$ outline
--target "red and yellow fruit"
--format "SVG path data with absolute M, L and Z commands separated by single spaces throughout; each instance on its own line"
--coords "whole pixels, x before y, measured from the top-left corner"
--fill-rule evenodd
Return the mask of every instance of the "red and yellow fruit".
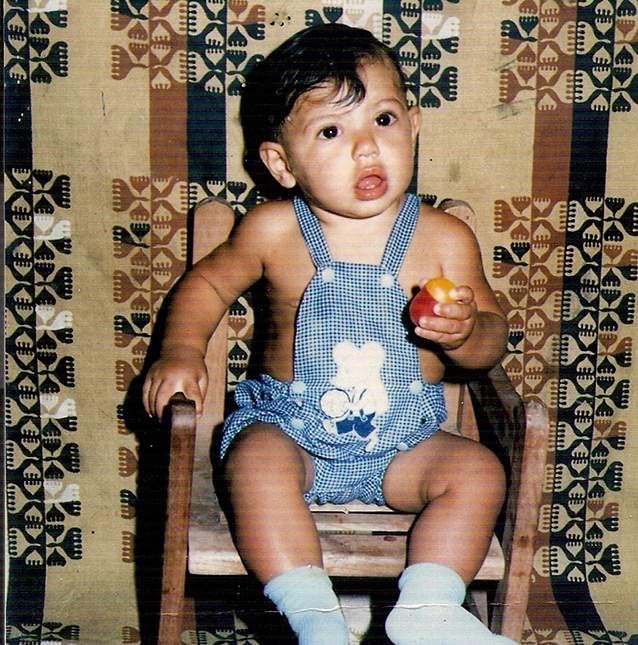
M 409 317 L 416 326 L 421 317 L 426 316 L 435 316 L 434 307 L 437 303 L 451 303 L 455 300 L 450 296 L 450 292 L 455 288 L 455 284 L 448 279 L 443 277 L 429 279 L 411 301 L 409 307 Z

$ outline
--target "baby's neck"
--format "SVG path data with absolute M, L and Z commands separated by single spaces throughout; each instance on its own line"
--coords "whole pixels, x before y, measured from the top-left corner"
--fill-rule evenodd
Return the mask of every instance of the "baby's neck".
M 334 218 L 330 222 L 322 224 L 323 231 L 332 257 L 334 261 L 379 265 L 397 215 L 396 213 L 393 217 L 381 216 L 366 219 Z

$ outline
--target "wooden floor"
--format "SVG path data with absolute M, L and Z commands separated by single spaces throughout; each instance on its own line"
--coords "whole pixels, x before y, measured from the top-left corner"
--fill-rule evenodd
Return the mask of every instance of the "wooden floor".
M 260 587 L 245 576 L 214 579 L 223 582 L 223 586 L 213 590 L 209 587 L 210 579 L 194 577 L 189 578 L 189 603 L 192 608 L 182 635 L 182 642 L 191 645 L 229 645 L 237 643 L 244 645 L 292 645 L 297 642 L 288 627 L 287 623 L 264 598 Z M 351 634 L 350 644 L 374 645 L 389 644 L 384 629 L 386 615 L 394 604 L 398 592 L 395 588 L 395 581 L 386 579 L 358 581 L 350 579 L 335 580 L 335 588 L 340 598 Z M 371 603 L 366 595 L 370 593 Z
M 236 599 L 240 594 L 243 600 L 243 607 L 237 607 L 232 610 L 222 605 L 212 597 L 198 597 L 195 603 L 195 615 L 196 633 L 193 622 L 182 636 L 182 641 L 194 645 L 225 645 L 237 643 L 260 645 L 292 645 L 297 642 L 290 631 L 284 618 L 262 599 L 256 590 L 247 590 L 241 582 L 235 585 L 229 585 L 229 590 Z M 377 591 L 375 601 L 376 611 L 372 612 L 366 598 L 360 595 L 341 595 L 341 601 L 351 634 L 351 643 L 375 644 L 388 643 L 384 630 L 385 615 L 392 601 L 390 594 Z

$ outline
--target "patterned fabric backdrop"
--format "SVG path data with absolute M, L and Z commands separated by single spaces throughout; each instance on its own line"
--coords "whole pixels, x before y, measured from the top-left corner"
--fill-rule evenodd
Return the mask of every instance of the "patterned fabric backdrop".
M 162 449 L 151 441 L 142 451 L 140 424 L 135 424 L 134 384 L 144 362 L 160 303 L 185 266 L 187 210 L 202 198 L 215 194 L 231 202 L 239 215 L 259 198 L 241 167 L 241 138 L 237 116 L 244 69 L 288 36 L 306 25 L 336 21 L 366 27 L 396 50 L 410 80 L 410 98 L 425 113 L 419 148 L 418 191 L 431 203 L 449 196 L 467 200 L 477 209 L 485 266 L 512 327 L 506 368 L 522 395 L 544 401 L 551 410 L 552 428 L 525 643 L 638 643 L 638 553 L 636 393 L 632 386 L 638 258 L 638 14 L 635 0 L 140 0 L 4 0 L 6 283 L 6 489 L 8 566 L 7 639 L 9 643 L 140 643 L 136 582 L 145 553 L 139 549 L 140 520 L 160 508 L 161 489 L 139 475 L 141 457 L 161 459 Z M 234 308 L 233 337 L 229 342 L 232 378 L 242 377 L 250 315 L 241 300 Z

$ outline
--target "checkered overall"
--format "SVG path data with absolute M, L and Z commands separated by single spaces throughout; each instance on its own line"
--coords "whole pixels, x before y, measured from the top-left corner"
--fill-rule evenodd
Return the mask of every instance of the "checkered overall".
M 294 378 L 292 382 L 280 382 L 266 375 L 239 384 L 235 394 L 238 410 L 230 415 L 225 425 L 222 446 L 223 455 L 237 432 L 258 420 L 277 425 L 313 456 L 315 469 L 314 487 L 305 496 L 310 501 L 341 503 L 354 499 L 383 504 L 382 481 L 387 466 L 398 451 L 408 450 L 437 431 L 446 415 L 442 383 L 432 384 L 422 379 L 417 347 L 410 341 L 404 319 L 407 300 L 397 276 L 412 238 L 419 214 L 419 199 L 408 194 L 395 222 L 379 265 L 333 261 L 318 220 L 302 198 L 295 198 L 294 206 L 299 225 L 317 271 L 306 289 L 299 308 L 294 349 Z

